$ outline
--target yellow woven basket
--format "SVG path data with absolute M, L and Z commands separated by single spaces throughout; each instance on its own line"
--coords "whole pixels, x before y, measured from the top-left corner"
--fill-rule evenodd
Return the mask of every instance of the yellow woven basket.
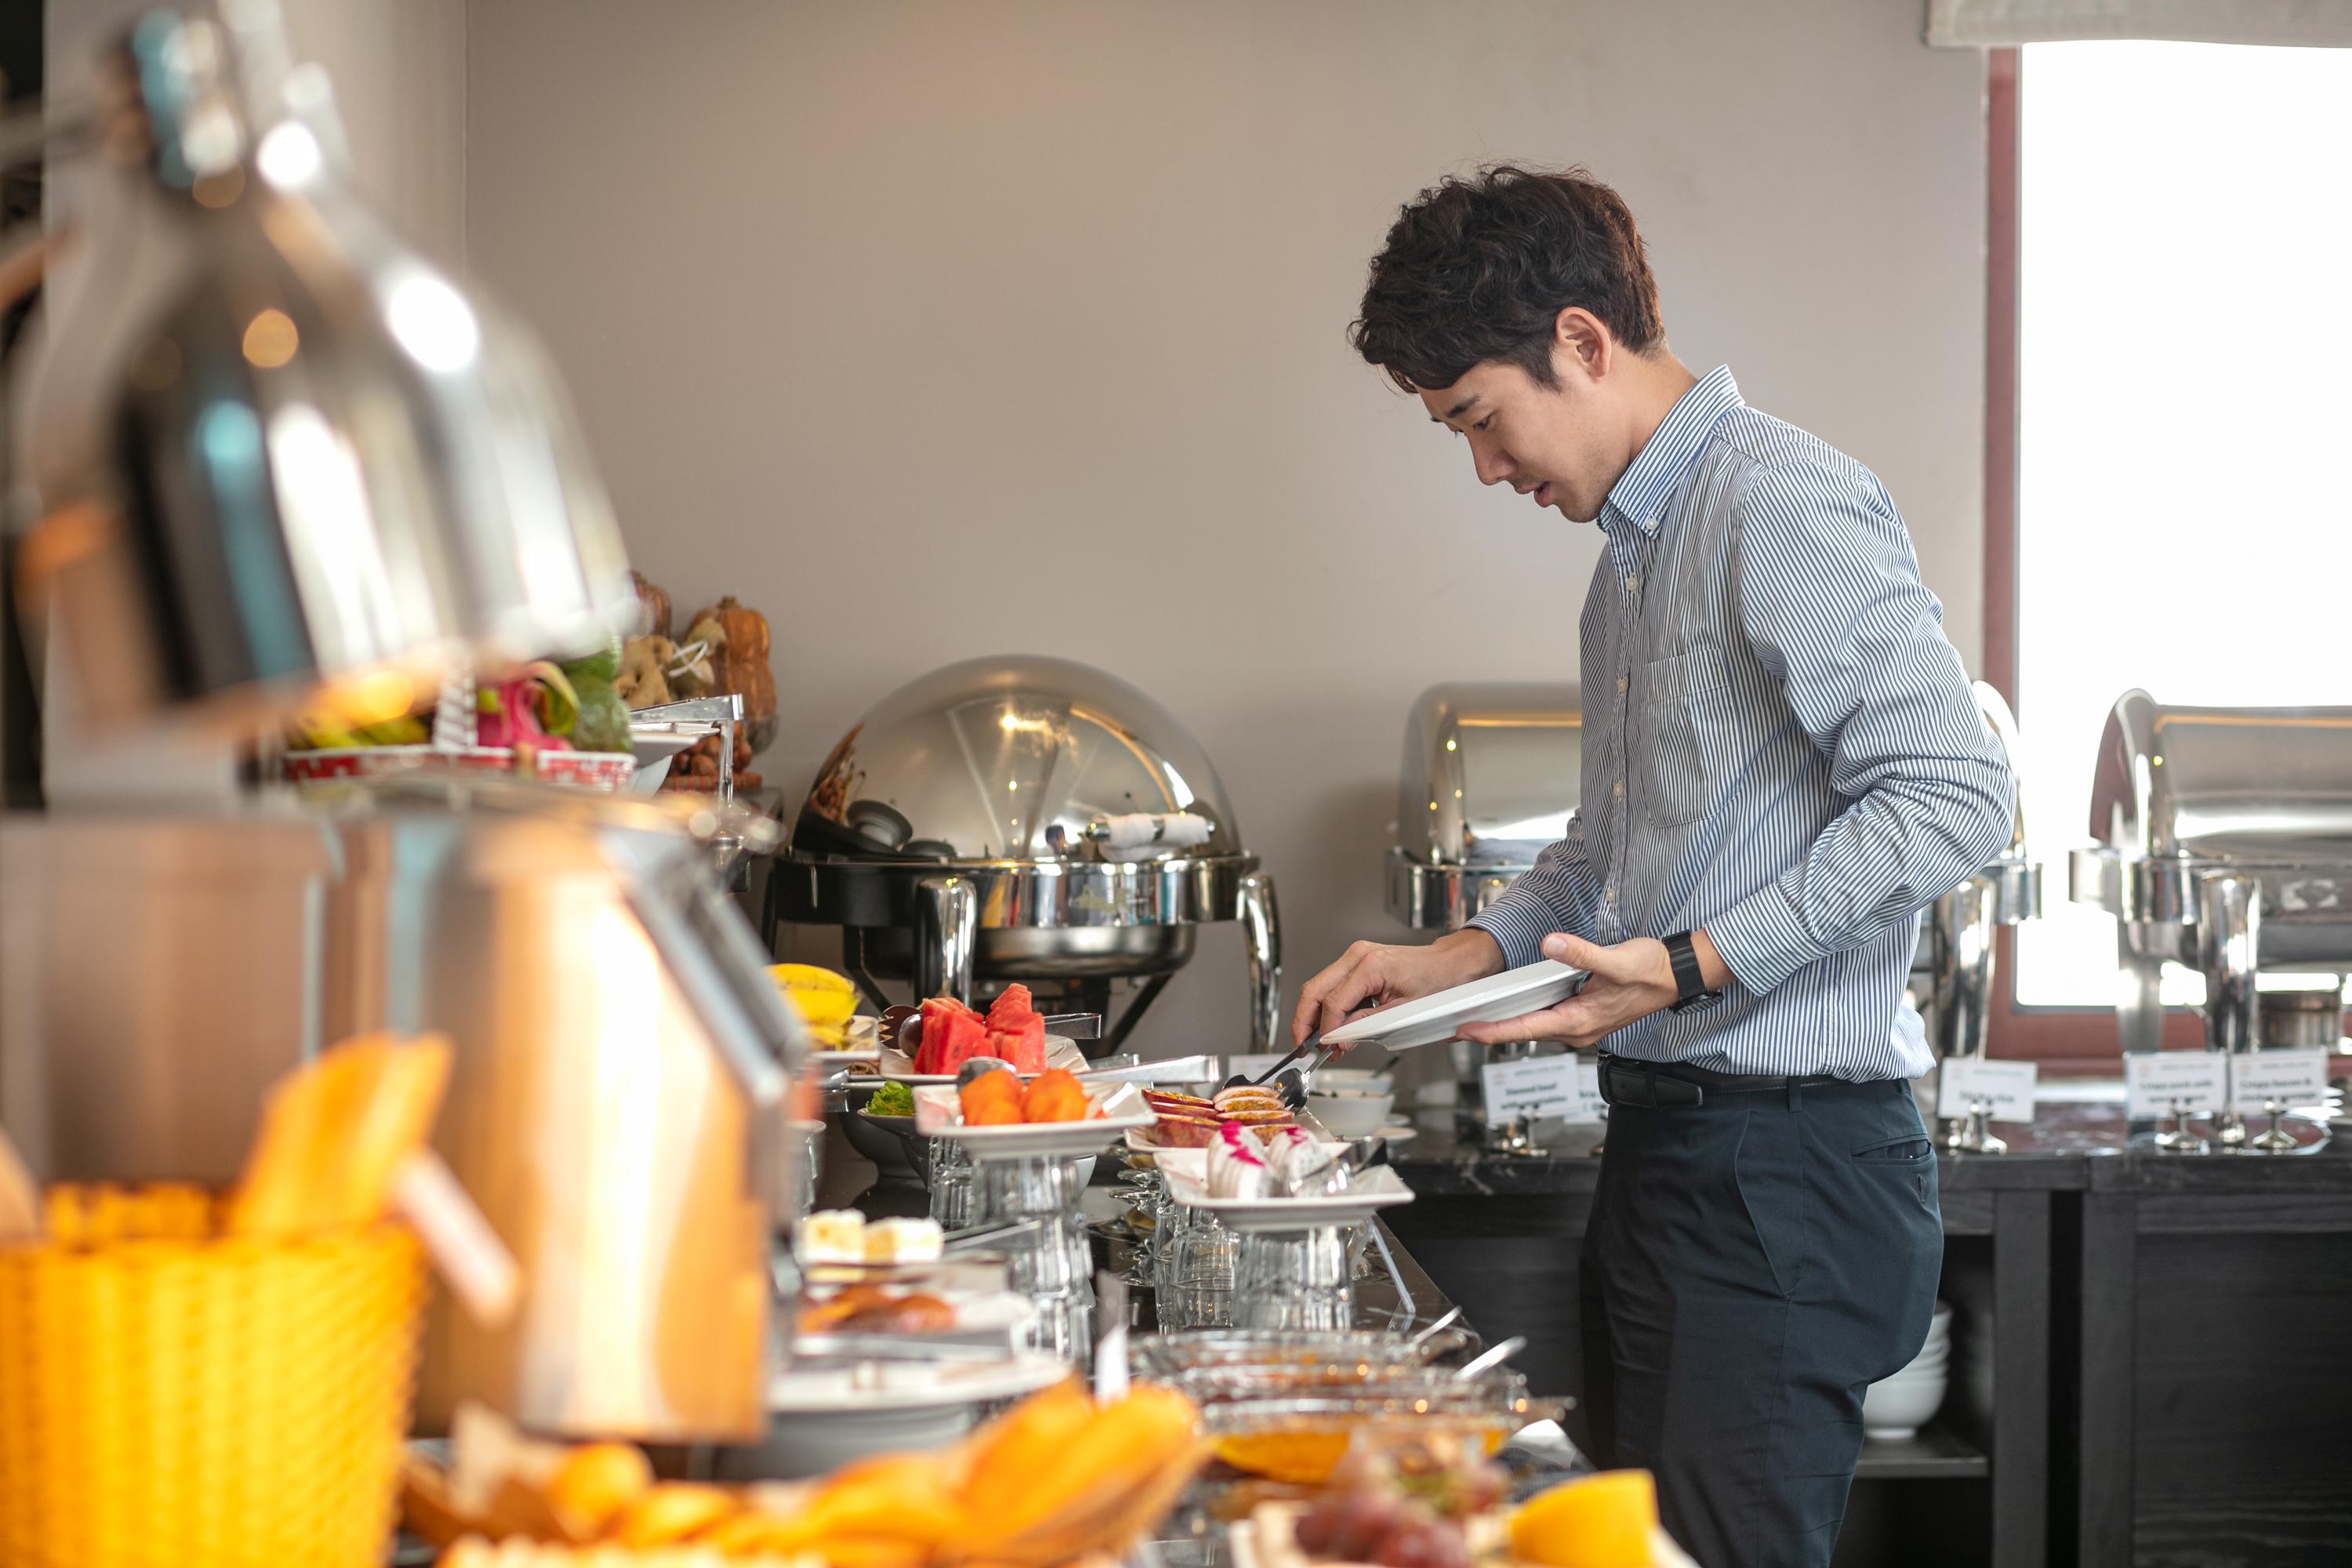
M 11 1568 L 372 1568 L 382 1562 L 393 1519 L 425 1283 L 418 1248 L 406 1232 L 389 1224 L 280 1241 L 216 1236 L 211 1198 L 193 1187 L 125 1189 L 59 1186 L 46 1194 L 48 1237 L 38 1245 L 0 1247 L 0 1562 Z

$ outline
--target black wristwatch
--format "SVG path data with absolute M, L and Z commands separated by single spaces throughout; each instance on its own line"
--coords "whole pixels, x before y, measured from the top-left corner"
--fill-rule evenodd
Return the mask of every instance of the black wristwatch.
M 1691 933 L 1681 932 L 1665 937 L 1663 942 L 1668 952 L 1678 994 L 1669 1010 L 1677 1014 L 1701 1011 L 1721 1001 L 1725 994 L 1720 990 L 1709 990 L 1706 986 Z

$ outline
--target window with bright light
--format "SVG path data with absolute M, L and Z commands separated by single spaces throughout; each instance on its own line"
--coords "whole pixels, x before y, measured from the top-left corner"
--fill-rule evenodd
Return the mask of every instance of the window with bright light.
M 2095 748 L 2113 700 L 2134 686 L 2169 704 L 2352 704 L 2352 51 L 2116 41 L 2027 47 L 2020 68 L 2018 650 L 2019 766 L 2036 855 L 2049 862 L 2047 918 L 2019 931 L 2016 998 L 2024 1006 L 2106 1006 L 2116 996 L 2115 922 L 2064 896 L 2064 848 L 2085 841 Z M 2168 1002 L 2201 1002 L 2200 977 L 2177 966 L 2166 978 Z

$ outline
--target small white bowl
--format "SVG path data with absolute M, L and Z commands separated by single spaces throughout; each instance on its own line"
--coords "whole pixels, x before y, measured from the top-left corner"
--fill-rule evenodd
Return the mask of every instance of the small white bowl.
M 1310 1090 L 1307 1101 L 1307 1111 L 1337 1138 L 1356 1138 L 1372 1134 L 1389 1121 L 1395 1100 L 1393 1092 L 1371 1093 L 1352 1091 L 1330 1093 Z
M 1316 1070 L 1311 1079 L 1311 1087 L 1318 1090 L 1352 1089 L 1388 1089 L 1392 1088 L 1392 1079 L 1388 1072 L 1380 1069 L 1326 1067 Z
M 1941 1370 L 1932 1373 L 1913 1375 L 1901 1374 L 1869 1386 L 1864 1398 L 1863 1423 L 1866 1436 L 1895 1440 L 1911 1438 L 1941 1407 L 1947 1392 L 1948 1379 Z

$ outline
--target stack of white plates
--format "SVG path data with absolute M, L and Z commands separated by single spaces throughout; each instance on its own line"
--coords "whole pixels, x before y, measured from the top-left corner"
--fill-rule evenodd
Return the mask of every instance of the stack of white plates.
M 1952 1309 L 1948 1303 L 1937 1301 L 1925 1346 L 1912 1363 L 1887 1379 L 1873 1384 L 1865 1392 L 1863 1415 L 1865 1435 L 1872 1438 L 1909 1439 L 1941 1408 L 1947 1392 L 1950 1370 Z

